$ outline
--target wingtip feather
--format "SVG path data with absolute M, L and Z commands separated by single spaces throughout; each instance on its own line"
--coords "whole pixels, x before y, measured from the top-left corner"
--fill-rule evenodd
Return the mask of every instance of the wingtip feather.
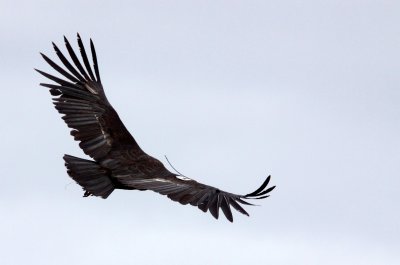
M 272 191 L 275 187 L 275 186 L 268 188 L 267 187 L 270 181 L 271 177 L 271 175 L 269 175 L 263 183 L 258 189 L 253 192 L 250 193 L 243 196 L 242 197 L 242 198 L 251 199 L 255 199 L 260 196 L 264 195 Z

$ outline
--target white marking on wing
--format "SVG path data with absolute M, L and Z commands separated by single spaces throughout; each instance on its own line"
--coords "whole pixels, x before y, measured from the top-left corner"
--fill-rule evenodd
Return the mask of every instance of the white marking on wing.
M 193 180 L 189 178 L 181 175 L 179 175 L 177 176 L 176 177 L 181 180 L 186 181 Z

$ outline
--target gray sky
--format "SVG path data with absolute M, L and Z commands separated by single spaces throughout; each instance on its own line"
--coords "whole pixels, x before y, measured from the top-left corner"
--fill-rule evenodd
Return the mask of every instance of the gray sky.
M 2 188 L 0 195 L 0 257 L 4 264 L 251 264 L 400 264 L 400 213 L 399 209 L 400 133 L 400 1 L 149 1 L 13 1 L 0 0 L 0 72 L 2 101 L 0 105 L 2 149 L 0 153 Z M 66 35 L 76 48 L 75 33 L 80 33 L 86 45 L 92 37 L 97 50 L 102 78 L 108 97 L 128 128 L 145 151 L 165 162 L 165 154 L 182 173 L 200 181 L 235 193 L 247 193 L 257 188 L 269 173 L 277 188 L 267 200 L 259 201 L 260 207 L 247 207 L 251 218 L 235 213 L 233 225 L 223 218 L 217 221 L 193 207 L 182 206 L 152 192 L 116 191 L 106 200 L 82 197 L 83 191 L 67 176 L 62 159 L 64 153 L 84 157 L 59 115 L 52 107 L 50 96 L 46 89 L 37 85 L 45 79 L 34 72 L 33 68 L 51 71 L 39 55 L 40 50 L 56 60 L 50 41 L 63 45 L 62 36 Z

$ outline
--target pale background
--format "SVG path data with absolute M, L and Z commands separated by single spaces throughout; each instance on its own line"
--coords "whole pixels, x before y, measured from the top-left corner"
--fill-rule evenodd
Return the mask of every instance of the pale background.
M 2 265 L 29 264 L 298 264 L 400 264 L 400 209 L 399 205 L 400 175 L 400 1 L 277 1 L 0 1 L 0 34 L 1 128 L 0 257 Z M 144 150 L 163 161 L 165 153 L 176 167 L 187 176 L 232 192 L 247 193 L 257 188 L 269 173 L 277 189 L 258 207 L 247 207 L 250 218 L 235 212 L 233 225 L 223 218 L 217 221 L 193 207 L 182 206 L 152 192 L 116 191 L 106 200 L 82 197 L 83 191 L 67 176 L 62 159 L 64 153 L 85 157 L 53 107 L 47 89 L 37 85 L 45 79 L 34 72 L 33 67 L 52 72 L 39 55 L 40 50 L 55 60 L 51 40 L 62 46 L 64 33 L 76 48 L 75 33 L 80 33 L 87 47 L 91 37 L 95 41 L 102 78 L 109 99 Z

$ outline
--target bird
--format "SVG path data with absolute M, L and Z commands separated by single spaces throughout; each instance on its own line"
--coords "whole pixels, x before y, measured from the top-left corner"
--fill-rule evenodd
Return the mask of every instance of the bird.
M 70 133 L 79 144 L 84 153 L 92 159 L 88 160 L 65 154 L 63 157 L 68 174 L 84 191 L 84 197 L 94 196 L 106 199 L 115 189 L 144 191 L 149 190 L 166 196 L 170 199 L 184 205 L 191 205 L 197 207 L 204 212 L 209 211 L 214 218 L 218 220 L 220 208 L 228 221 L 233 222 L 231 207 L 240 213 L 249 216 L 248 212 L 240 205 L 255 205 L 247 200 L 267 198 L 275 186 L 267 187 L 270 181 L 270 174 L 258 189 L 245 195 L 234 194 L 196 181 L 181 174 L 171 165 L 176 172 L 169 171 L 162 162 L 144 152 L 134 138 L 129 132 L 106 97 L 100 75 L 96 52 L 92 39 L 90 39 L 90 48 L 92 59 L 92 67 L 87 54 L 82 40 L 78 32 L 77 39 L 81 59 L 79 59 L 67 38 L 64 36 L 65 45 L 70 58 L 66 58 L 56 44 L 52 42 L 53 48 L 63 67 L 56 63 L 44 54 L 40 53 L 43 58 L 61 77 L 49 74 L 35 68 L 36 71 L 51 81 L 50 83 L 40 83 L 40 85 L 49 89 L 55 109 L 60 113 L 67 126 L 71 129 Z

